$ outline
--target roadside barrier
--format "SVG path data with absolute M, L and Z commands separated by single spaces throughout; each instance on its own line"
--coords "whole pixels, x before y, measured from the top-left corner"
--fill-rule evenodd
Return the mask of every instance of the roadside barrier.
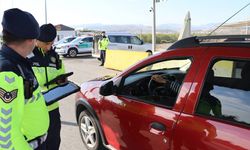
M 106 53 L 106 58 L 104 66 L 105 67 L 110 69 L 119 70 L 121 71 L 136 63 L 141 60 L 149 56 L 149 53 L 145 52 L 136 51 L 120 50 L 107 50 Z

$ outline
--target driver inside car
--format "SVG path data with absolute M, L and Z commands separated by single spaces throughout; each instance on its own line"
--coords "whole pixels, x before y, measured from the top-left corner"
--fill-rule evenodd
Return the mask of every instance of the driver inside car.
M 177 80 L 170 80 L 168 79 L 163 75 L 156 74 L 152 76 L 151 79 L 152 80 L 158 83 L 165 84 L 163 85 L 167 87 L 166 88 L 171 90 L 171 92 L 174 92 L 172 93 L 177 94 L 181 85 Z

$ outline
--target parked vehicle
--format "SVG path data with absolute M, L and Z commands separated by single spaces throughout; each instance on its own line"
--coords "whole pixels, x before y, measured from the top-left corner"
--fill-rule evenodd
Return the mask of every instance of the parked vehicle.
M 55 47 L 59 44 L 69 43 L 70 42 L 76 38 L 77 37 L 71 36 L 67 36 L 69 37 L 65 37 L 58 41 L 53 44 L 53 47 Z
M 250 99 L 250 40 L 250 36 L 228 36 L 192 37 L 181 40 L 173 44 L 167 51 L 154 55 L 113 77 L 106 76 L 86 82 L 81 85 L 81 90 L 76 97 L 76 117 L 79 127 L 82 140 L 88 150 L 98 150 L 104 147 L 111 149 L 124 150 L 148 150 L 187 149 L 191 150 L 200 149 L 222 150 L 227 149 L 233 150 L 246 149 L 250 149 Z M 165 84 L 155 82 L 151 76 L 160 75 L 165 79 Z M 216 40 L 222 42 L 214 42 L 214 38 Z
M 75 38 L 75 39 L 68 43 L 58 44 L 55 49 L 57 53 L 64 56 L 65 57 L 67 56 L 72 57 L 76 57 L 78 53 L 79 54 L 86 53 L 91 53 L 91 52 L 93 49 L 93 37 L 91 36 L 82 36 Z
M 142 51 L 152 53 L 152 44 L 146 43 L 145 43 L 137 36 L 133 34 L 127 33 L 107 33 L 106 36 L 108 37 L 109 41 L 108 50 L 121 50 L 138 51 Z M 97 44 L 94 50 L 93 49 L 92 55 L 95 57 L 99 57 L 99 52 Z M 98 37 L 97 39 L 96 43 L 98 41 Z

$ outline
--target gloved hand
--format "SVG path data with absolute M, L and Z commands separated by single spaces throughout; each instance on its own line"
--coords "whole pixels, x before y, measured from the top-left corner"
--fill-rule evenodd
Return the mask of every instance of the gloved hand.
M 170 81 L 166 79 L 161 75 L 156 74 L 152 76 L 151 79 L 156 82 L 160 83 L 165 84 L 169 82 Z

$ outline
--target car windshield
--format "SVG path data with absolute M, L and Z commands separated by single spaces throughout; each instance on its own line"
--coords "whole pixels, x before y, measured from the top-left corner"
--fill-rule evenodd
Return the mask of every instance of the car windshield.
M 78 43 L 83 39 L 81 38 L 77 38 L 73 40 L 69 43 Z
M 66 37 L 62 39 L 55 43 L 57 44 L 68 43 L 75 39 L 77 37 Z

